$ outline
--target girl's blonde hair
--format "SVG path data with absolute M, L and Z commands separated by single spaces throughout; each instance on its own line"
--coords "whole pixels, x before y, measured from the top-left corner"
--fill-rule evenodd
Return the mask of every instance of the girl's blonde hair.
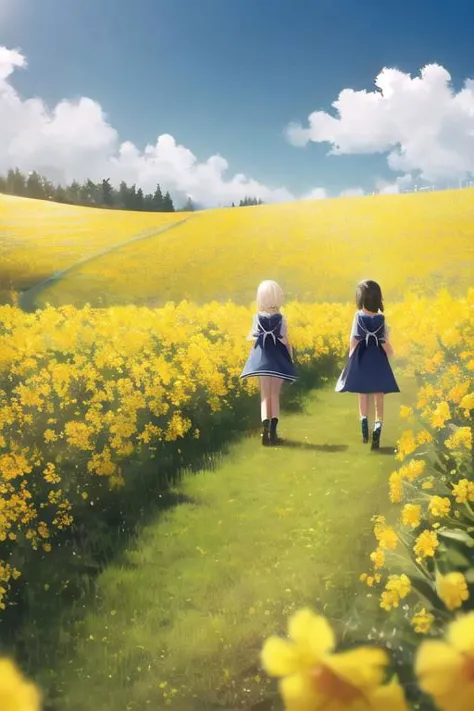
M 278 311 L 282 307 L 284 300 L 284 294 L 279 284 L 271 280 L 265 280 L 260 283 L 257 292 L 257 307 L 259 311 L 267 312 Z

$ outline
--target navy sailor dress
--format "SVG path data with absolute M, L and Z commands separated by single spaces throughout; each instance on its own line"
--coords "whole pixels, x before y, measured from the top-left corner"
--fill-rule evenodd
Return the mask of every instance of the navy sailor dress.
M 286 323 L 281 313 L 271 314 L 260 312 L 254 317 L 251 335 L 249 339 L 255 340 L 254 344 L 240 376 L 240 379 L 261 376 L 270 376 L 279 378 L 293 383 L 297 378 L 296 370 L 288 349 L 284 342 L 286 338 Z
M 335 390 L 339 392 L 348 392 L 361 394 L 378 393 L 386 394 L 400 392 L 386 353 L 383 347 L 386 338 L 387 328 L 384 315 L 380 313 L 372 315 L 366 314 L 362 310 L 355 313 L 351 336 L 357 340 L 358 344 L 349 357 L 348 362 L 338 380 Z

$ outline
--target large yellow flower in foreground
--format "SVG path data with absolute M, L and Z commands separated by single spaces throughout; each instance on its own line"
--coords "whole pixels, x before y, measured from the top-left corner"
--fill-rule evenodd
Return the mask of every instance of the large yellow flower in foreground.
M 25 680 L 14 664 L 9 659 L 0 659 L 0 707 L 1 711 L 40 711 L 40 694 L 33 684 Z
M 262 662 L 265 669 L 271 676 L 280 677 L 280 689 L 287 711 L 408 711 L 401 687 L 397 683 L 384 684 L 385 669 L 389 662 L 387 654 L 379 648 L 363 647 L 340 653 L 334 653 L 335 643 L 334 634 L 326 619 L 316 615 L 308 609 L 303 609 L 290 618 L 288 631 L 290 642 L 274 636 L 267 640 L 262 651 Z
M 416 671 L 420 686 L 425 692 L 433 697 L 440 711 L 472 711 L 474 704 L 474 611 L 466 615 L 458 618 L 448 628 L 446 641 L 430 640 L 422 643 L 417 654 L 416 665 Z
M 469 599 L 469 590 L 465 576 L 460 571 L 454 571 L 444 576 L 440 576 L 437 582 L 437 593 L 446 606 L 448 610 L 452 611 L 462 606 L 463 603 Z

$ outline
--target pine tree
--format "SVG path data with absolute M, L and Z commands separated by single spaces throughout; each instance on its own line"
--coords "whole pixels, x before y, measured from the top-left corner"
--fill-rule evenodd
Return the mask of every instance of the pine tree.
M 75 179 L 67 189 L 68 198 L 68 202 L 75 204 L 80 204 L 80 185 Z
M 196 211 L 195 210 L 196 208 L 194 203 L 191 197 L 188 197 L 188 198 L 183 208 L 183 211 L 188 212 Z
M 166 192 L 166 193 L 163 199 L 163 211 L 166 212 L 174 212 L 175 210 L 172 199 L 169 192 Z
M 114 190 L 110 183 L 110 178 L 102 179 L 101 188 L 101 204 L 107 207 L 112 206 L 114 202 L 113 197 Z
M 164 211 L 164 200 L 160 185 L 157 184 L 155 192 L 153 196 L 153 211 L 159 212 Z
M 36 171 L 32 171 L 34 172 L 29 173 L 28 178 L 26 182 L 26 193 L 28 197 L 35 199 L 45 199 L 45 194 L 43 181 L 40 175 Z
M 135 209 L 141 211 L 143 211 L 144 207 L 144 198 L 143 189 L 139 188 L 136 194 L 136 204 Z
M 66 191 L 62 185 L 58 184 L 55 189 L 54 192 L 54 201 L 58 202 L 59 203 L 66 203 L 67 201 L 67 195 Z

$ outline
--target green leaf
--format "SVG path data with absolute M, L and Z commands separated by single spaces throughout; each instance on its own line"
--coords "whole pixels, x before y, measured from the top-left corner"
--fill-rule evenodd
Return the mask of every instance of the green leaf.
M 470 567 L 466 572 L 465 570 L 464 575 L 466 579 L 469 584 L 474 584 L 474 567 Z
M 454 548 L 447 548 L 446 554 L 446 560 L 450 567 L 452 566 L 456 568 L 467 568 L 469 564 L 469 560 L 458 550 Z
M 470 548 L 474 548 L 474 538 L 465 531 L 461 529 L 454 529 L 450 530 L 446 529 L 444 530 L 439 530 L 437 535 L 447 538 L 458 541 L 464 544 Z

